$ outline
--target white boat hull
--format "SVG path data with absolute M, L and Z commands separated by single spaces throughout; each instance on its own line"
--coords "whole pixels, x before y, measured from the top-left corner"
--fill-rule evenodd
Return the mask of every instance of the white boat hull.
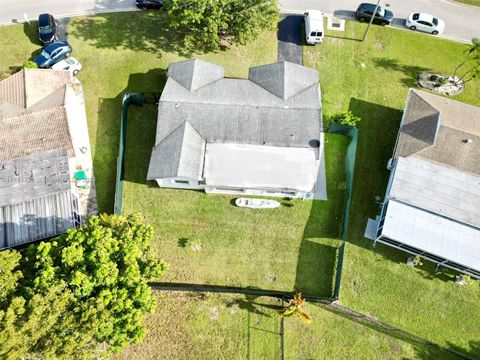
M 238 198 L 235 200 L 235 204 L 240 207 L 246 207 L 250 208 L 261 209 L 276 208 L 280 206 L 280 203 L 276 201 L 272 200 L 265 199 L 247 198 Z

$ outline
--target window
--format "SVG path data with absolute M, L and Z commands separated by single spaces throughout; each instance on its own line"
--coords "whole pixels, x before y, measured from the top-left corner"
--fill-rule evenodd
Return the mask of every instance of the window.
M 418 23 L 425 26 L 432 27 L 432 24 L 429 23 L 425 21 L 418 21 Z
M 311 36 L 313 37 L 316 36 L 316 32 L 312 31 L 310 35 Z
M 433 18 L 432 21 L 435 26 L 439 25 L 438 24 L 438 19 L 437 18 Z
M 188 180 L 187 180 L 174 180 L 176 184 L 187 184 L 188 186 L 189 182 Z
M 413 13 L 412 19 L 414 20 L 418 20 L 419 18 L 419 13 L 415 13 L 414 15 Z

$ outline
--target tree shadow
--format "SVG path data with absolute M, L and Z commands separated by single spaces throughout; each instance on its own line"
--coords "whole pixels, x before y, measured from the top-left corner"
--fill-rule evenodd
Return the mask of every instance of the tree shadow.
M 164 11 L 151 11 L 141 12 L 133 11 L 111 14 L 101 14 L 94 17 L 75 19 L 75 25 L 70 34 L 78 39 L 92 43 L 95 47 L 103 49 L 107 48 L 112 49 L 124 48 L 134 51 L 142 51 L 154 53 L 161 57 L 163 52 L 175 53 L 184 57 L 190 57 L 196 53 L 205 53 L 208 49 L 203 48 L 200 44 L 191 45 L 184 42 L 184 33 L 171 27 L 167 15 Z
M 383 68 L 390 71 L 400 72 L 407 76 L 400 81 L 406 86 L 409 87 L 417 87 L 417 77 L 421 72 L 430 71 L 430 69 L 425 67 L 400 64 L 397 59 L 385 58 L 377 58 L 373 60 L 375 66 Z
M 42 46 L 42 44 L 39 39 L 38 28 L 38 21 L 31 21 L 30 24 L 28 22 L 24 22 L 23 25 L 23 31 L 32 44 Z
M 130 74 L 126 88 L 113 98 L 99 99 L 96 146 L 93 160 L 96 177 L 97 195 L 100 211 L 112 211 L 115 190 L 116 172 L 116 163 L 118 154 L 120 122 L 122 107 L 122 99 L 125 93 L 132 92 L 141 92 L 152 89 L 156 92 L 161 92 L 166 81 L 166 69 L 153 69 L 145 73 Z M 143 184 L 147 183 L 146 178 L 151 151 L 155 140 L 157 109 L 156 104 L 146 104 L 141 112 L 135 110 L 135 106 L 130 106 L 128 113 L 127 142 L 125 152 L 125 167 L 124 180 Z

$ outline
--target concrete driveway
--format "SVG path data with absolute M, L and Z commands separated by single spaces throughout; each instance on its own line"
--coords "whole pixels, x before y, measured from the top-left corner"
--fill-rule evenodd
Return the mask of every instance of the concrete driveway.
M 303 21 L 303 15 L 287 14 L 283 16 L 278 25 L 277 40 L 278 38 L 278 61 L 287 61 L 302 65 L 303 61 L 302 50 L 302 33 L 301 28 Z

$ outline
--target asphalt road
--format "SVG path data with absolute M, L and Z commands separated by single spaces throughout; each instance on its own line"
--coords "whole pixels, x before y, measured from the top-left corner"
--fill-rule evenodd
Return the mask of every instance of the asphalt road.
M 382 0 L 381 4 L 389 3 L 396 17 L 394 26 L 403 27 L 404 20 L 411 11 L 418 11 L 430 13 L 444 20 L 446 24 L 445 37 L 466 41 L 470 41 L 472 37 L 480 37 L 480 8 L 457 3 L 449 0 Z M 31 19 L 36 19 L 40 13 L 48 12 L 58 17 L 94 13 L 124 11 L 135 9 L 133 0 L 7 0 L 0 0 L 0 24 L 8 24 L 14 22 L 23 22 L 25 13 Z M 279 0 L 280 6 L 285 13 L 302 13 L 307 9 L 318 9 L 330 14 L 345 18 L 352 16 L 360 0 Z
M 445 21 L 446 25 L 445 31 L 442 37 L 465 41 L 469 41 L 474 37 L 480 38 L 480 7 L 476 7 L 458 3 L 450 0 L 381 0 L 380 5 L 390 4 L 389 8 L 394 14 L 395 18 L 392 25 L 396 27 L 405 28 L 404 24 L 406 19 L 411 12 L 423 12 L 431 14 Z M 361 0 L 278 0 L 283 11 L 289 13 L 289 12 L 302 11 L 309 9 L 317 9 L 329 14 L 333 14 L 338 17 L 343 18 L 349 18 L 354 16 L 354 12 Z M 374 0 L 363 1 L 374 3 Z

